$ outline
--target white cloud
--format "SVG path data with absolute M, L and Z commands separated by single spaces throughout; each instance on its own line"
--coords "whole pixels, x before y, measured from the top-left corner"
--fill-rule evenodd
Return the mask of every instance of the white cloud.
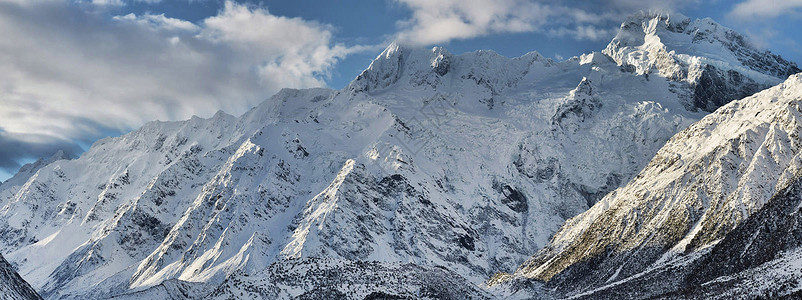
M 147 13 L 141 16 L 137 16 L 132 13 L 122 16 L 116 16 L 111 19 L 121 21 L 134 22 L 144 27 L 150 28 L 153 30 L 175 30 L 191 32 L 195 32 L 200 30 L 200 27 L 191 22 L 174 18 L 165 17 L 164 14 L 155 15 Z
M 402 31 L 398 34 L 398 39 L 414 43 L 426 44 L 446 42 L 453 39 L 465 39 L 488 35 L 493 33 L 512 32 L 532 32 L 547 21 L 551 11 L 549 6 L 534 2 L 511 0 L 492 1 L 488 0 L 448 0 L 440 1 L 418 0 L 397 0 L 412 9 L 412 18 L 401 23 Z
M 197 37 L 219 44 L 232 45 L 235 50 L 254 57 L 264 56 L 281 58 L 266 61 L 258 65 L 260 77 L 278 79 L 289 75 L 288 82 L 276 82 L 280 85 L 291 86 L 320 86 L 324 84 L 317 75 L 324 75 L 341 58 L 355 51 L 363 50 L 363 47 L 348 48 L 342 45 L 330 45 L 332 34 L 328 26 L 312 23 L 299 18 L 290 18 L 274 16 L 264 9 L 253 9 L 227 1 L 223 12 L 217 16 L 208 18 L 203 21 L 203 29 Z
M 673 10 L 699 1 L 695 0 L 676 0 L 672 1 L 644 0 L 619 0 L 603 2 L 571 1 L 560 2 L 541 0 L 444 0 L 440 1 L 420 0 L 395 0 L 411 10 L 412 14 L 411 18 L 399 22 L 400 32 L 396 35 L 396 39 L 415 44 L 430 44 L 443 43 L 457 39 L 467 39 L 501 33 L 541 32 L 554 36 L 566 37 L 578 40 L 599 40 L 611 38 L 617 27 L 625 16 L 644 9 L 654 9 Z
M 91 0 L 91 3 L 95 5 L 102 6 L 123 6 L 126 4 L 121 0 Z
M 802 0 L 749 0 L 736 4 L 728 16 L 748 20 L 752 18 L 767 17 L 776 17 L 785 14 L 794 14 L 799 13 L 802 8 Z
M 87 10 L 82 6 L 56 1 L 0 2 L 0 69 L 0 131 L 14 137 L 15 145 L 24 145 L 26 136 L 60 140 L 91 140 L 113 131 L 126 131 L 154 119 L 169 120 L 186 119 L 193 115 L 210 116 L 219 109 L 235 114 L 241 113 L 265 99 L 281 88 L 324 86 L 332 67 L 339 59 L 365 47 L 348 47 L 332 42 L 332 29 L 328 26 L 296 18 L 288 18 L 272 15 L 267 9 L 226 2 L 219 14 L 196 24 L 158 14 L 128 15 L 111 18 Z
M 613 27 L 609 28 L 602 28 L 592 25 L 579 25 L 575 27 L 560 27 L 547 30 L 546 33 L 551 36 L 572 38 L 576 40 L 589 40 L 596 41 L 608 39 L 615 35 L 618 29 Z
M 703 0 L 613 0 L 604 2 L 615 9 L 625 10 L 624 11 L 653 9 L 673 11 L 692 5 L 700 4 Z

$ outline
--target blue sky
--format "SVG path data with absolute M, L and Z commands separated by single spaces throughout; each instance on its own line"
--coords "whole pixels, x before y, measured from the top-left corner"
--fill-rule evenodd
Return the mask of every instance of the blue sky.
M 321 1 L 301 0 L 250 1 L 198 0 L 0 0 L 0 89 L 0 180 L 6 180 L 22 164 L 62 149 L 77 156 L 99 138 L 120 135 L 153 120 L 183 120 L 195 115 L 207 118 L 220 109 L 237 116 L 284 87 L 299 88 L 321 86 L 343 88 L 391 41 L 398 40 L 423 47 L 444 46 L 454 54 L 489 48 L 510 57 L 534 51 L 558 60 L 604 48 L 625 16 L 641 10 L 658 9 L 681 13 L 692 18 L 709 17 L 748 36 L 755 44 L 796 62 L 802 62 L 802 0 L 775 1 L 771 0 L 718 1 L 674 0 L 549 1 L 543 0 L 362 0 Z

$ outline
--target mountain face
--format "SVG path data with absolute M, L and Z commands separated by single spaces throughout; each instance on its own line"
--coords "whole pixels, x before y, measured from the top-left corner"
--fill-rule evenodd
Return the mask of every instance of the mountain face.
M 19 275 L 9 263 L 0 255 L 0 299 L 7 300 L 31 300 L 42 299 L 30 285 L 23 279 Z
M 459 275 L 440 267 L 425 267 L 410 263 L 403 264 L 356 261 L 348 261 L 312 258 L 294 261 L 290 264 L 282 262 L 274 264 L 264 270 L 252 275 L 241 273 L 235 273 L 208 295 L 214 299 L 249 298 L 253 299 L 278 298 L 321 299 L 492 299 L 492 295 L 478 286 L 465 283 Z
M 642 12 L 627 19 L 621 26 L 617 35 L 602 52 L 630 71 L 647 76 L 654 73 L 672 80 L 672 89 L 686 91 L 682 96 L 683 105 L 690 110 L 698 109 L 710 112 L 734 99 L 740 99 L 776 84 L 788 76 L 802 71 L 793 63 L 787 61 L 765 50 L 759 50 L 749 44 L 745 37 L 734 31 L 720 25 L 708 18 L 692 21 L 687 17 L 677 14 L 658 14 Z
M 683 278 L 686 289 L 699 295 L 714 295 L 719 294 L 723 297 L 744 295 L 765 296 L 774 298 L 785 297 L 799 297 L 802 293 L 802 270 L 798 267 L 802 261 L 802 197 L 802 174 L 797 174 L 793 182 L 773 196 L 765 206 L 748 218 L 713 247 L 709 253 L 687 270 L 691 271 Z M 728 280 L 715 280 L 723 277 Z
M 40 158 L 34 162 L 23 165 L 14 176 L 5 181 L 0 183 L 0 197 L 7 199 L 13 196 L 19 189 L 23 185 L 24 185 L 31 176 L 35 175 L 38 170 L 56 161 L 66 159 L 70 159 L 70 157 L 62 151 L 60 150 L 48 158 Z
M 566 293 L 594 297 L 623 297 L 626 290 L 637 297 L 674 296 L 706 292 L 716 296 L 735 286 L 748 291 L 748 284 L 755 284 L 754 273 L 762 273 L 785 279 L 762 288 L 773 292 L 788 292 L 790 288 L 800 289 L 798 272 L 777 270 L 787 266 L 776 262 L 774 266 L 762 264 L 775 260 L 799 260 L 799 186 L 802 179 L 802 155 L 800 151 L 802 126 L 802 74 L 796 74 L 780 85 L 747 98 L 729 103 L 671 138 L 641 173 L 623 187 L 609 194 L 586 212 L 567 221 L 547 245 L 517 271 L 517 275 L 548 281 L 547 285 Z M 663 288 L 644 287 L 649 282 L 660 282 Z M 764 296 L 747 292 L 739 297 Z
M 730 150 L 696 149 L 713 144 L 699 136 L 694 153 L 682 153 L 682 159 L 658 150 L 675 134 L 703 117 L 708 106 L 689 105 L 697 88 L 713 89 L 722 105 L 733 95 L 750 94 L 764 84 L 779 83 L 794 66 L 777 57 L 759 64 L 748 58 L 757 51 L 712 22 L 705 43 L 683 38 L 692 21 L 679 30 L 662 13 L 632 17 L 607 49 L 556 63 L 534 52 L 512 59 L 484 50 L 455 56 L 443 48 L 419 49 L 392 43 L 345 89 L 284 90 L 238 118 L 221 112 L 209 119 L 194 118 L 179 122 L 152 122 L 124 136 L 100 140 L 78 159 L 52 161 L 0 186 L 0 249 L 44 298 L 94 299 L 111 297 L 190 298 L 210 297 L 303 298 L 337 297 L 362 298 L 485 298 L 494 296 L 478 286 L 499 270 L 513 270 L 544 245 L 564 221 L 594 207 L 568 224 L 599 212 L 623 183 L 649 179 L 637 173 L 645 167 L 660 176 L 655 161 L 675 161 L 676 175 L 692 169 L 688 162 L 716 158 Z M 721 236 L 763 205 L 739 206 L 747 196 L 736 196 L 737 201 L 714 200 L 725 206 L 708 209 L 714 201 L 700 196 L 693 213 L 714 212 L 703 234 L 695 235 L 686 243 L 696 249 Z M 632 22 L 674 28 L 649 31 L 649 39 L 672 40 L 672 50 L 659 57 L 622 38 L 633 31 Z M 796 148 L 780 139 L 793 125 L 774 129 L 745 126 L 743 139 L 771 136 L 776 149 Z M 740 74 L 743 85 L 696 79 L 697 68 Z M 749 185 L 791 180 L 785 173 L 764 180 L 755 169 Z M 678 225 L 697 217 L 654 213 Z M 751 157 L 763 150 L 753 144 L 731 154 Z M 681 231 L 674 230 L 654 240 L 673 242 Z M 643 51 L 643 68 L 632 67 L 636 51 Z M 562 230 L 554 239 L 567 241 L 578 234 Z M 732 182 L 721 178 L 719 189 L 732 194 Z M 758 112 L 762 121 L 777 117 L 780 112 Z M 668 62 L 673 62 L 678 77 L 661 70 Z M 558 266 L 543 274 L 556 274 L 564 268 Z M 649 50 L 669 48 L 652 43 Z M 626 226 L 620 232 L 639 232 Z M 714 87 L 726 84 L 726 92 Z

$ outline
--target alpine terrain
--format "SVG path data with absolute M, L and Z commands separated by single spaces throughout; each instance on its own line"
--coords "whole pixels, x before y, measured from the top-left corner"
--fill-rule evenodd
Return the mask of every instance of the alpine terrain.
M 344 89 L 284 89 L 238 118 L 221 112 L 208 119 L 149 123 L 127 135 L 100 140 L 76 160 L 58 154 L 33 164 L 0 186 L 0 251 L 20 275 L 45 299 L 175 299 L 198 298 L 314 299 L 331 298 L 368 299 L 484 299 L 502 297 L 560 297 L 592 293 L 615 298 L 621 294 L 679 297 L 684 293 L 717 295 L 758 285 L 771 292 L 799 286 L 794 279 L 782 282 L 771 277 L 800 276 L 797 246 L 802 242 L 798 221 L 800 196 L 799 122 L 802 84 L 797 65 L 751 45 L 743 36 L 708 19 L 692 20 L 680 15 L 649 12 L 628 17 L 606 49 L 559 62 L 534 52 L 512 59 L 487 50 L 455 55 L 440 47 L 427 49 L 392 43 Z M 670 285 L 662 290 L 651 287 L 656 277 Z

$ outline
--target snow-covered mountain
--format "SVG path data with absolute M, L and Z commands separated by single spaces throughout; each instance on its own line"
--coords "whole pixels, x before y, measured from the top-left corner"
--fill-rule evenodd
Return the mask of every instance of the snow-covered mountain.
M 38 170 L 58 160 L 69 159 L 71 158 L 62 151 L 59 150 L 50 157 L 48 158 L 41 158 L 31 163 L 26 164 L 20 167 L 16 174 L 4 182 L 0 183 L 0 197 L 3 199 L 7 199 L 13 196 L 19 189 L 23 185 L 24 185 L 31 176 L 35 175 Z
M 617 35 L 602 52 L 630 71 L 646 76 L 656 74 L 671 79 L 672 90 L 676 91 L 683 90 L 682 101 L 689 110 L 699 109 L 710 112 L 734 99 L 740 99 L 779 83 L 778 78 L 783 78 L 801 71 L 797 66 L 769 52 L 753 47 L 744 36 L 707 18 L 694 21 L 680 14 L 668 14 L 649 12 L 642 12 L 628 18 L 621 26 Z
M 580 295 L 592 298 L 615 297 L 674 297 L 687 294 L 696 297 L 750 297 L 785 294 L 802 289 L 800 284 L 798 222 L 802 160 L 800 133 L 802 129 L 802 73 L 792 76 L 782 84 L 741 100 L 733 101 L 672 137 L 640 174 L 623 187 L 607 195 L 589 210 L 567 221 L 547 246 L 519 269 L 516 275 L 549 281 L 546 285 L 569 295 Z
M 484 50 L 455 56 L 443 48 L 423 49 L 391 44 L 345 89 L 283 90 L 238 118 L 221 112 L 209 119 L 194 118 L 179 122 L 152 122 L 124 136 L 98 141 L 78 159 L 52 161 L 0 186 L 0 249 L 44 298 L 167 297 L 235 297 L 277 295 L 282 298 L 316 296 L 445 298 L 466 295 L 493 297 L 478 286 L 498 270 L 513 270 L 546 243 L 564 221 L 585 211 L 609 192 L 634 179 L 671 136 L 703 117 L 709 109 L 777 82 L 799 69 L 780 58 L 748 46 L 741 36 L 709 20 L 673 22 L 674 18 L 658 12 L 631 17 L 603 53 L 595 52 L 556 63 L 534 52 L 512 59 Z M 697 89 L 718 96 L 713 104 L 695 105 Z M 641 33 L 649 43 L 623 37 Z M 728 79 L 720 82 L 713 74 L 726 74 Z M 754 55 L 773 59 L 756 61 Z M 730 84 L 736 77 L 742 85 Z

